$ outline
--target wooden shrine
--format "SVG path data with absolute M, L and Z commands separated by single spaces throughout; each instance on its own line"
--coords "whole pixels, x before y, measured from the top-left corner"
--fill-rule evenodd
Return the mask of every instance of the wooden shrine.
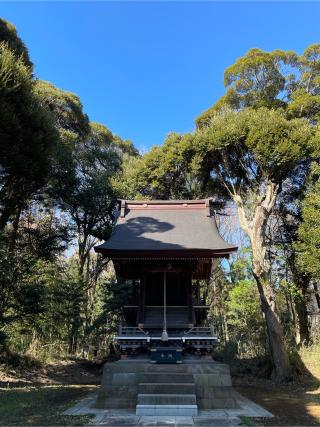
M 199 280 L 209 280 L 213 258 L 227 257 L 238 248 L 223 241 L 219 233 L 210 199 L 204 200 L 179 200 L 131 201 L 121 200 L 116 226 L 108 241 L 95 248 L 96 251 L 111 259 L 114 265 L 118 281 L 126 281 L 130 286 L 130 294 L 124 310 L 124 321 L 119 327 L 117 341 L 123 353 L 149 352 L 153 361 L 160 363 L 170 363 L 181 362 L 181 353 L 192 352 L 209 352 L 218 341 L 213 329 L 206 321 L 208 307 L 200 301 Z

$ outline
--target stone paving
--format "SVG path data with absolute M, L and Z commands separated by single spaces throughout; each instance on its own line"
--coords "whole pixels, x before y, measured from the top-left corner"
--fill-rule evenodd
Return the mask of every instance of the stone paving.
M 125 427 L 133 426 L 142 427 L 166 427 L 207 427 L 222 426 L 220 427 L 229 426 L 238 426 L 242 421 L 238 418 L 215 418 L 209 417 L 205 418 L 199 417 L 188 417 L 178 416 L 174 417 L 156 416 L 143 416 L 139 417 L 135 416 L 127 417 L 114 417 L 106 416 L 99 421 L 93 421 L 90 425 L 107 426 L 114 427 L 118 426 Z
M 237 402 L 239 409 L 200 410 L 198 416 L 136 416 L 134 410 L 119 410 L 97 409 L 93 407 L 96 400 L 97 394 L 92 394 L 86 398 L 81 400 L 77 404 L 65 411 L 65 415 L 80 415 L 93 414 L 94 416 L 89 426 L 128 427 L 166 427 L 194 427 L 237 426 L 242 424 L 240 416 L 253 417 L 273 417 L 273 415 L 260 406 L 242 396 L 236 392 L 237 396 Z

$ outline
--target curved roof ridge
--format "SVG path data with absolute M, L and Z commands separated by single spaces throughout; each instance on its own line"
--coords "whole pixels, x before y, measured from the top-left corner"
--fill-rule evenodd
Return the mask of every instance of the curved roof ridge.
M 120 199 L 118 200 L 122 203 L 131 204 L 138 204 L 136 205 L 143 204 L 163 205 L 168 204 L 186 204 L 184 203 L 191 204 L 204 204 L 214 200 L 214 199 L 215 198 L 211 197 L 210 198 L 200 199 L 183 199 L 155 200 L 157 199 L 149 200 L 134 200 Z

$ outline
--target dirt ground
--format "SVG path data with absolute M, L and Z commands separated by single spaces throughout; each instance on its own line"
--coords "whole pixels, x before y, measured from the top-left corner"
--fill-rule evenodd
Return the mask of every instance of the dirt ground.
M 68 416 L 63 414 L 66 409 L 73 405 L 77 401 L 96 390 L 100 383 L 102 371 L 102 365 L 89 362 L 69 359 L 56 361 L 32 367 L 26 368 L 0 370 L 0 426 L 7 425 L 26 426 L 83 426 L 88 424 L 91 416 Z
M 101 378 L 103 365 L 86 361 L 66 359 L 68 360 L 59 360 L 44 364 L 39 367 L 35 367 L 21 370 L 0 370 L 0 388 L 6 388 L 36 386 L 63 385 L 99 385 Z
M 236 390 L 244 396 L 270 411 L 274 416 L 274 418 L 262 419 L 254 419 L 251 425 L 264 426 L 320 426 L 320 386 L 316 383 L 304 384 L 300 382 L 294 382 L 283 385 L 276 384 L 271 381 L 245 377 L 243 378 L 233 378 L 233 383 Z

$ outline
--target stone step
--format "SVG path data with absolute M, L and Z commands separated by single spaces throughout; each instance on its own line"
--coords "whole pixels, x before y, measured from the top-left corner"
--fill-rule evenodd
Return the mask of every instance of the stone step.
M 102 384 L 95 407 L 111 409 L 137 407 L 137 413 L 143 415 L 186 415 L 190 410 L 190 415 L 196 415 L 197 406 L 201 409 L 231 409 L 238 408 L 236 393 L 232 390 L 229 366 L 202 358 L 192 357 L 184 359 L 183 363 L 170 365 L 152 364 L 149 359 L 141 360 L 135 358 L 105 363 Z M 187 405 L 174 395 L 192 395 L 191 404 Z M 194 384 L 195 392 L 184 392 L 178 387 L 190 387 L 186 384 Z M 159 400 L 159 395 L 167 395 L 161 400 L 169 403 L 173 399 L 174 403 L 161 404 L 153 403 Z M 142 398 L 141 394 L 151 396 L 158 395 L 158 400 L 154 397 Z M 148 392 L 139 385 L 148 383 Z M 152 403 L 140 404 L 140 401 Z M 141 400 L 137 402 L 138 393 Z
M 159 394 L 161 393 L 155 394 L 145 394 L 139 393 L 137 399 L 137 405 L 179 405 L 177 406 L 186 405 L 196 405 L 196 394 Z
M 136 405 L 136 415 L 145 416 L 190 416 L 190 417 L 198 415 L 198 409 L 197 405 Z
M 167 365 L 159 364 L 154 364 L 149 362 L 149 366 L 141 372 L 146 373 L 165 373 L 169 375 L 174 374 L 182 374 L 180 373 L 187 374 L 192 374 L 194 373 L 191 367 L 191 370 L 189 365 L 183 363 L 179 364 L 165 364 Z
M 158 372 L 154 373 L 143 373 L 139 375 L 139 383 L 193 383 L 194 381 L 193 376 L 192 374 L 182 373 L 173 373 L 169 372 L 165 373 Z M 161 365 L 153 365 L 158 367 Z M 178 365 L 173 365 L 176 366 L 180 366 Z
M 183 394 L 181 395 L 195 394 L 195 383 L 168 383 L 170 382 L 162 383 L 155 383 L 140 383 L 138 387 L 139 393 L 144 394 Z

